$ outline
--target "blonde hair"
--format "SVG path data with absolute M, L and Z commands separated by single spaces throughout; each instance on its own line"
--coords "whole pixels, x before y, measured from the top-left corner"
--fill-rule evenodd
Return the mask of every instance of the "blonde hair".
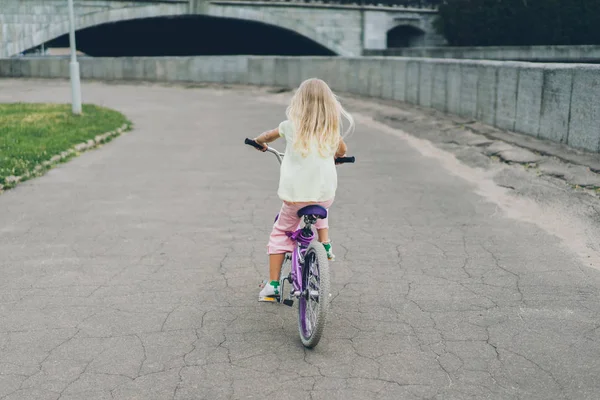
M 344 136 L 354 128 L 354 121 L 352 117 L 342 106 L 336 96 L 324 81 L 313 78 L 303 82 L 296 91 L 286 112 L 287 117 L 293 124 L 295 129 L 294 148 L 304 157 L 308 156 L 312 143 L 316 140 L 320 155 L 324 157 L 333 155 L 339 146 L 343 124 L 342 116 L 348 120 L 349 126 Z

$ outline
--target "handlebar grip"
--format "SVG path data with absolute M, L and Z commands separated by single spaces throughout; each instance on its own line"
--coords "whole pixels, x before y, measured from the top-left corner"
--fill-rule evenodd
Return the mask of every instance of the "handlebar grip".
M 259 150 L 264 150 L 264 147 L 259 144 L 255 141 L 251 139 L 247 138 L 246 138 L 244 142 L 247 146 L 248 145 L 252 146 Z
M 343 157 L 335 158 L 335 162 L 338 164 L 349 163 L 354 163 L 355 161 L 355 157 L 353 156 L 349 157 Z

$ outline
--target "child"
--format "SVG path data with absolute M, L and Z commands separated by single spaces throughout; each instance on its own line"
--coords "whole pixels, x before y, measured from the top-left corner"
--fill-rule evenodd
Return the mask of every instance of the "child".
M 344 157 L 348 148 L 341 137 L 342 116 L 349 120 L 351 130 L 354 125 L 351 115 L 345 111 L 327 84 L 320 79 L 309 79 L 302 83 L 293 97 L 286 113 L 287 120 L 281 123 L 278 128 L 263 133 L 254 140 L 263 147 L 264 152 L 267 144 L 281 137 L 286 139 L 285 155 L 281 167 L 278 194 L 283 203 L 279 216 L 273 227 L 268 244 L 270 271 L 270 281 L 259 294 L 259 301 L 269 297 L 279 296 L 279 277 L 285 254 L 294 250 L 294 242 L 286 236 L 286 232 L 293 231 L 298 227 L 300 219 L 297 215 L 298 210 L 309 204 L 317 204 L 329 209 L 333 202 L 337 185 L 337 174 L 333 157 Z M 324 246 L 329 260 L 334 258 L 328 235 L 328 219 L 319 219 L 316 225 L 319 240 Z

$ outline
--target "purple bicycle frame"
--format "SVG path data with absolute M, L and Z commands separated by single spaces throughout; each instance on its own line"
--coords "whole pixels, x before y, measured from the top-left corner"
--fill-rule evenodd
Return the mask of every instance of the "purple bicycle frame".
M 300 259 L 304 258 L 307 248 L 314 238 L 315 236 L 311 229 L 311 237 L 306 237 L 302 235 L 304 229 L 300 228 L 294 232 L 286 232 L 286 235 L 291 239 L 297 243 L 297 244 L 292 254 L 291 265 L 291 270 L 292 284 L 296 293 L 300 293 L 304 290 L 302 278 L 302 273 Z

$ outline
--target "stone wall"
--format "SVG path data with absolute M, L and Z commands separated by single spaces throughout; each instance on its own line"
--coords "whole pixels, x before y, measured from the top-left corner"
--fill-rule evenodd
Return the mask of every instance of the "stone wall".
M 412 58 L 272 57 L 257 57 L 234 56 L 230 57 L 129 58 L 80 59 L 82 79 L 231 83 L 296 87 L 302 80 L 312 77 L 319 77 L 327 81 L 335 91 L 406 102 L 481 121 L 487 124 L 539 138 L 567 144 L 572 147 L 600 153 L 600 66 L 569 64 L 539 64 L 512 62 L 472 61 Z M 0 77 L 22 77 L 67 78 L 69 71 L 68 59 L 22 58 L 18 59 L 0 59 Z
M 363 54 L 369 56 L 423 57 L 434 58 L 514 61 L 541 62 L 551 62 L 600 63 L 600 45 L 582 45 L 580 46 L 516 46 L 498 47 L 494 46 L 486 47 L 430 47 L 386 49 L 366 49 Z

